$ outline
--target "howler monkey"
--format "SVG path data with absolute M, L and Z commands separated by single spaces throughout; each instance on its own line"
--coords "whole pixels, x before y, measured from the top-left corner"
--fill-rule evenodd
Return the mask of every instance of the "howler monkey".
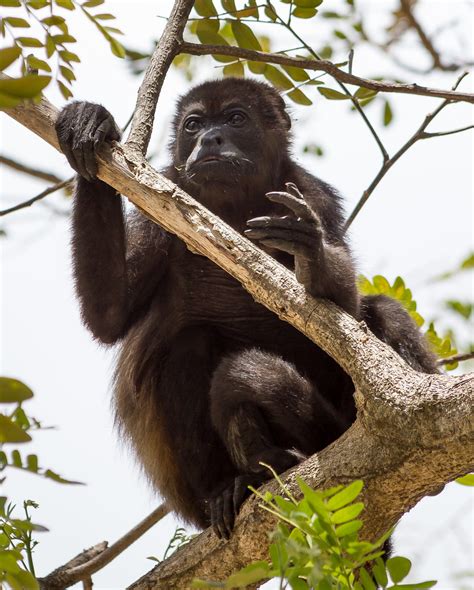
M 333 360 L 305 336 L 252 299 L 237 281 L 204 257 L 190 252 L 184 243 L 136 211 L 125 220 L 121 199 L 114 189 L 96 178 L 95 150 L 120 136 L 111 114 L 102 106 L 79 101 L 63 108 L 56 125 L 60 146 L 78 175 L 72 223 L 74 274 L 84 322 L 98 341 L 120 345 L 115 376 L 115 407 L 117 424 L 132 447 L 151 483 L 182 518 L 203 528 L 211 523 L 219 537 L 228 537 L 249 484 L 257 486 L 269 476 L 259 463 L 264 461 L 280 473 L 338 438 L 355 419 L 352 380 Z M 435 372 L 434 359 L 412 320 L 396 302 L 383 297 L 359 297 L 354 265 L 344 233 L 341 199 L 335 190 L 299 166 L 290 156 L 289 133 L 291 123 L 280 94 L 267 85 L 246 79 L 226 79 L 197 86 L 178 101 L 170 150 L 172 163 L 163 173 L 233 227 L 258 243 L 279 261 L 295 271 L 296 277 L 312 295 L 332 300 L 357 319 L 364 319 L 377 336 L 386 341 L 417 370 Z

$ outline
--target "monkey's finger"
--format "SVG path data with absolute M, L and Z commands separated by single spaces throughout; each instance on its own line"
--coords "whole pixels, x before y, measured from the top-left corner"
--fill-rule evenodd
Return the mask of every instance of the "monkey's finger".
M 233 498 L 233 489 L 229 488 L 224 491 L 223 498 L 223 523 L 226 530 L 226 539 L 230 538 L 230 536 L 234 527 L 234 521 Z
M 250 493 L 248 486 L 248 481 L 241 476 L 236 478 L 234 486 L 233 503 L 234 515 L 237 516 L 244 501 Z
M 270 248 L 271 248 L 283 251 L 291 255 L 296 256 L 308 260 L 314 259 L 314 252 L 306 246 L 297 243 L 279 239 L 264 239 L 259 241 L 260 243 Z
M 87 170 L 91 178 L 95 179 L 97 175 L 98 168 L 96 160 L 96 156 L 94 146 L 92 141 L 88 141 L 83 145 L 83 149 L 84 163 Z
M 101 122 L 95 131 L 93 135 L 94 144 L 96 147 L 100 145 L 106 141 L 112 141 L 120 139 L 120 135 L 116 127 L 115 123 L 111 117 L 107 117 Z
M 214 532 L 218 538 L 221 538 L 221 535 L 220 530 L 217 524 L 217 517 L 216 510 L 215 499 L 211 499 L 209 502 L 209 507 L 211 523 Z
M 296 218 L 288 216 L 282 217 L 269 217 L 265 216 L 251 219 L 247 221 L 247 225 L 252 229 L 275 228 L 293 230 L 293 231 L 305 233 L 309 235 L 314 235 L 316 230 L 314 224 L 301 220 L 301 218 Z
M 62 151 L 71 167 L 76 172 L 78 172 L 78 168 L 75 156 L 72 148 L 70 143 L 66 141 L 62 142 L 60 142 L 61 151 Z
M 280 192 L 276 191 L 272 192 L 266 193 L 266 197 L 273 202 L 281 204 L 287 207 L 291 210 L 298 216 L 308 221 L 314 218 L 314 214 L 306 202 L 291 194 L 286 192 Z
M 244 231 L 245 236 L 253 239 L 260 240 L 275 239 L 303 245 L 309 248 L 316 248 L 319 242 L 318 238 L 313 234 L 309 234 L 302 232 L 285 229 L 277 228 L 251 228 Z
M 300 191 L 295 183 L 291 182 L 285 183 L 288 192 L 294 196 L 295 196 L 301 200 L 305 201 L 304 196 Z
M 72 152 L 73 151 L 74 158 L 77 166 L 76 171 L 87 180 L 91 181 L 92 179 L 85 165 L 85 163 L 82 143 L 78 143 L 73 146 Z
M 221 495 L 215 498 L 215 510 L 216 524 L 218 531 L 218 537 L 221 538 L 228 539 L 229 537 L 228 532 L 225 525 L 224 520 L 223 511 L 224 513 L 224 505 L 223 496 Z

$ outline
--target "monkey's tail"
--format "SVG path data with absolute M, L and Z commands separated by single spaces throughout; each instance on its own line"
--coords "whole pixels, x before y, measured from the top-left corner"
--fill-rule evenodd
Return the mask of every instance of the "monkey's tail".
M 382 295 L 370 295 L 362 297 L 361 306 L 361 316 L 375 335 L 390 346 L 414 369 L 421 372 L 430 373 L 438 373 L 435 355 L 431 350 L 428 342 L 406 310 L 395 299 Z

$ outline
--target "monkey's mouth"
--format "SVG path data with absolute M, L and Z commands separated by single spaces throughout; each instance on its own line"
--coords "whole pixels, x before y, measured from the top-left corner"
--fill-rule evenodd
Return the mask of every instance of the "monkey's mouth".
M 194 163 L 195 167 L 196 165 L 198 166 L 204 164 L 224 163 L 229 161 L 229 158 L 222 156 L 213 155 L 209 155 L 202 158 L 201 158 Z

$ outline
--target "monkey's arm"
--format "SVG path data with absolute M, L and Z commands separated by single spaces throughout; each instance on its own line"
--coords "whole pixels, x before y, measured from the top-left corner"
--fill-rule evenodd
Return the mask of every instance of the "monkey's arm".
M 260 217 L 247 221 L 249 229 L 244 232 L 251 238 L 259 240 L 265 245 L 288 253 L 294 256 L 296 277 L 313 296 L 327 298 L 333 301 L 355 317 L 358 317 L 359 297 L 356 286 L 356 277 L 354 265 L 348 247 L 342 238 L 342 220 L 338 209 L 330 199 L 338 197 L 325 192 L 325 185 L 309 187 L 304 190 L 307 194 L 309 191 L 319 193 L 309 202 L 294 183 L 286 183 L 287 192 L 271 192 L 266 195 L 271 201 L 287 207 L 293 214 L 281 217 L 273 216 Z
M 73 210 L 72 237 L 74 274 L 84 322 L 98 340 L 110 344 L 122 337 L 143 311 L 165 267 L 167 234 L 147 220 L 126 227 L 121 199 L 114 189 L 96 178 L 97 169 L 96 152 L 104 143 L 119 139 L 120 135 L 112 116 L 102 106 L 89 103 L 72 103 L 61 112 L 56 127 L 60 145 L 72 167 L 79 173 Z

